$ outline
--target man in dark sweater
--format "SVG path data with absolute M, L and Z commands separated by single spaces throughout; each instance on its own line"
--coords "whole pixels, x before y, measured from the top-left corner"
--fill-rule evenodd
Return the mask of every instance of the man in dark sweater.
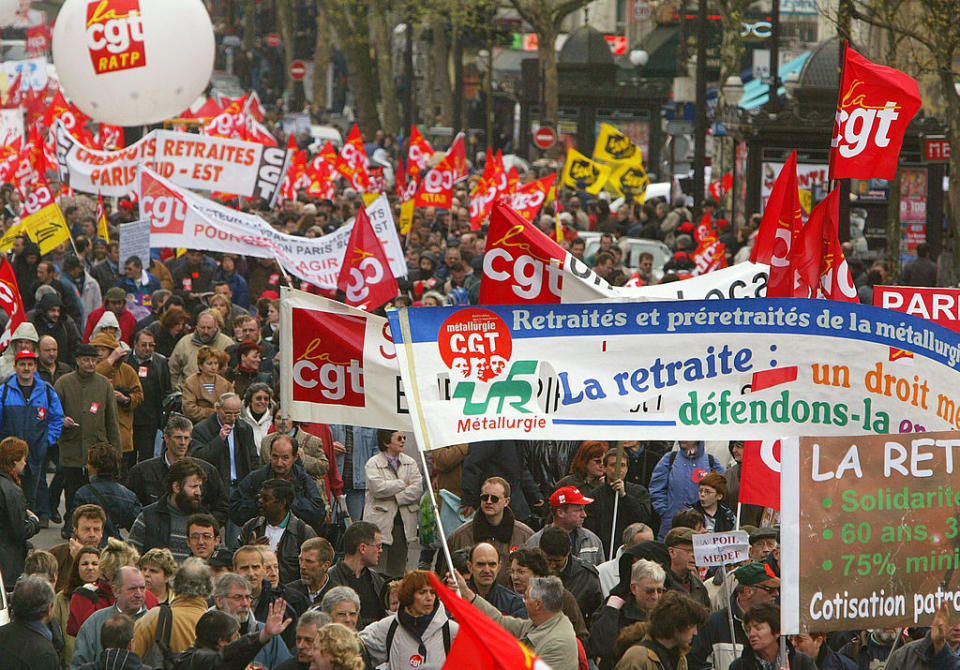
M 383 618 L 386 614 L 380 595 L 385 581 L 384 577 L 372 569 L 377 565 L 382 551 L 381 534 L 377 526 L 369 522 L 359 521 L 353 523 L 344 534 L 344 558 L 332 566 L 328 571 L 330 586 L 349 586 L 358 594 L 361 604 L 358 627 L 361 631 L 368 624 Z

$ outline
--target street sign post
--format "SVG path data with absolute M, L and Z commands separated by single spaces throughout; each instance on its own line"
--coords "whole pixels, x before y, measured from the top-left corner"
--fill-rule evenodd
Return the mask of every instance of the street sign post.
M 306 64 L 300 60 L 294 60 L 290 66 L 290 74 L 291 78 L 297 81 L 303 80 L 307 72 Z
M 533 137 L 534 144 L 539 148 L 543 150 L 549 149 L 557 143 L 557 132 L 553 127 L 544 125 L 539 127 L 534 134 Z

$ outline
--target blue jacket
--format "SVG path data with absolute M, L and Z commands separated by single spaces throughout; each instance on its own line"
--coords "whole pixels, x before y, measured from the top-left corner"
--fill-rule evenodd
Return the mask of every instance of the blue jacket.
M 326 508 L 315 481 L 307 473 L 300 460 L 294 462 L 288 479 L 293 484 L 295 491 L 295 498 L 290 510 L 293 514 L 308 525 L 320 528 L 325 524 Z M 251 472 L 241 480 L 231 494 L 230 519 L 239 526 L 243 526 L 249 520 L 259 515 L 258 497 L 263 481 L 275 477 L 271 463 Z
M 59 397 L 52 387 L 41 379 L 37 372 L 34 376 L 34 385 L 28 402 L 24 399 L 14 372 L 5 381 L 0 392 L 0 439 L 11 436 L 19 437 L 27 442 L 29 447 L 28 462 L 31 472 L 37 472 L 44 461 L 48 447 L 58 441 L 63 427 L 64 414 Z
M 107 522 L 105 530 L 107 536 L 124 539 L 119 532 L 120 528 L 130 529 L 141 511 L 141 505 L 136 494 L 115 480 L 107 479 L 94 475 L 90 479 L 89 483 L 79 488 L 75 495 L 75 507 L 84 504 L 95 504 L 105 508 L 107 515 Z M 100 497 L 106 504 L 101 502 Z
M 658 538 L 661 542 L 671 528 L 673 516 L 679 511 L 699 501 L 699 483 L 693 479 L 694 471 L 700 469 L 710 472 L 724 473 L 723 465 L 715 458 L 705 452 L 704 445 L 701 440 L 693 458 L 688 458 L 683 449 L 666 453 L 657 464 L 651 477 L 649 489 L 653 509 L 662 517 Z
M 230 286 L 232 293 L 232 302 L 245 309 L 249 309 L 250 305 L 248 285 L 245 279 L 236 271 L 229 277 L 223 274 L 219 269 L 215 275 L 215 281 L 221 281 L 226 282 Z
M 136 303 L 140 305 L 150 305 L 149 301 L 145 302 L 144 297 L 152 295 L 155 291 L 160 289 L 161 285 L 158 279 L 152 275 L 144 268 L 142 271 L 148 280 L 146 286 L 140 282 L 135 282 L 126 276 L 122 277 L 116 282 L 116 286 L 120 287 L 127 293 L 133 295 Z
M 344 481 L 344 489 L 366 490 L 365 465 L 371 458 L 380 452 L 377 444 L 377 429 L 353 426 L 354 445 L 352 455 L 353 475 L 352 482 Z M 330 424 L 333 440 L 346 444 L 346 436 L 345 426 L 337 424 Z M 344 460 L 345 454 L 337 454 L 337 460 L 338 472 L 344 473 Z

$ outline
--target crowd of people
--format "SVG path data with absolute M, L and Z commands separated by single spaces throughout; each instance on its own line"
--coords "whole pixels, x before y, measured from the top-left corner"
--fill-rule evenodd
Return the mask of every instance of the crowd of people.
M 0 665 L 5 668 L 279 668 L 441 667 L 460 628 L 438 600 L 427 574 L 432 569 L 556 670 L 593 667 L 677 670 L 779 668 L 779 544 L 772 511 L 736 503 L 743 443 L 503 441 L 456 445 L 431 452 L 425 472 L 411 435 L 393 429 L 291 422 L 279 410 L 279 287 L 291 281 L 274 260 L 198 251 L 152 250 L 150 258 L 119 258 L 121 224 L 137 219 L 136 205 L 125 199 L 109 214 L 109 241 L 98 236 L 92 198 L 62 195 L 53 183 L 73 236 L 44 257 L 28 237 L 17 238 L 8 256 L 27 312 L 0 358 L 0 570 L 12 597 L 12 622 L 0 628 Z M 612 283 L 674 281 L 693 269 L 694 223 L 684 201 L 618 201 L 561 191 L 562 245 Z M 393 306 L 472 304 L 478 299 L 486 232 L 471 227 L 468 194 L 480 171 L 456 188 L 451 209 L 419 208 L 403 241 L 408 268 Z M 791 638 L 789 663 L 794 670 L 875 669 L 896 640 L 896 631 L 864 631 L 845 636 L 808 634 Z M 364 203 L 356 190 L 340 187 L 334 199 L 313 199 L 306 192 L 272 211 L 258 200 L 229 202 L 264 217 L 283 232 L 313 237 L 328 234 L 350 220 Z M 694 565 L 692 535 L 738 528 L 750 530 L 751 560 L 724 577 Z M 759 221 L 755 216 L 735 232 L 710 200 L 706 203 L 732 263 L 746 259 Z M 426 492 L 426 479 L 450 494 L 441 511 L 460 523 L 446 529 L 455 575 L 450 575 Z M 674 254 L 660 270 L 646 254 L 633 269 L 622 262 L 630 236 L 662 240 Z M 5 230 L 23 207 L 17 190 L 0 188 Z M 30 547 L 39 529 L 59 526 L 63 542 L 45 551 Z M 601 232 L 599 247 L 585 258 L 584 231 Z M 556 218 L 544 211 L 537 224 L 556 239 Z M 872 286 L 876 267 L 853 272 L 862 286 Z M 912 642 L 895 653 L 924 654 Z

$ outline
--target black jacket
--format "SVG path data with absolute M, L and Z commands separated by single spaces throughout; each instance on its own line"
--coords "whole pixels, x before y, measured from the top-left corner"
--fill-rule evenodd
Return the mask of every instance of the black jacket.
M 134 411 L 134 428 L 162 428 L 163 413 L 162 409 L 164 400 L 171 391 L 171 385 L 167 358 L 161 354 L 155 354 L 146 363 L 141 363 L 132 350 L 124 360 L 130 365 L 137 374 L 144 391 L 144 400 Z
M 259 622 L 265 622 L 269 614 L 269 607 L 277 598 L 284 598 L 286 594 L 282 586 L 277 589 L 273 588 L 267 580 L 263 580 L 261 584 L 261 592 L 252 611 L 254 619 Z M 284 619 L 291 618 L 291 623 L 281 634 L 282 639 L 289 649 L 295 650 L 297 621 L 299 617 L 297 613 L 299 603 L 287 602 Z
M 151 668 L 143 663 L 141 657 L 136 653 L 131 650 L 111 648 L 102 650 L 97 660 L 86 663 L 80 666 L 78 670 L 151 670 Z
M 303 609 L 297 612 L 301 614 L 307 609 L 321 605 L 322 599 L 326 593 L 333 586 L 332 582 L 329 578 L 315 598 L 311 598 L 310 592 L 306 583 L 300 578 L 286 584 L 284 588 L 284 598 L 289 602 L 295 600 L 303 603 Z
M 603 601 L 603 597 L 597 568 L 571 555 L 562 571 L 558 574 L 565 588 L 574 595 L 582 612 L 587 613 L 593 613 L 598 609 Z
M 197 423 L 194 427 L 192 434 L 191 455 L 206 461 L 215 467 L 219 473 L 223 490 L 229 492 L 231 488 L 231 475 L 229 446 L 220 436 L 221 424 L 215 411 L 211 416 Z M 259 445 L 256 445 L 252 427 L 242 419 L 238 418 L 234 425 L 234 441 L 236 453 L 236 475 L 238 483 L 257 467 L 259 461 L 258 451 Z
M 167 495 L 165 488 L 165 480 L 169 467 L 165 462 L 165 452 L 158 457 L 142 461 L 130 469 L 124 485 L 136 494 L 142 507 L 146 507 Z M 220 474 L 208 461 L 196 458 L 207 475 L 202 488 L 202 505 L 209 510 L 221 525 L 227 522 L 229 507 L 229 496 L 222 486 Z
M 529 471 L 523 464 L 518 449 L 521 445 L 514 440 L 474 442 L 470 444 L 462 468 L 462 498 L 460 503 L 478 509 L 480 490 L 483 482 L 491 476 L 501 476 L 510 483 L 513 492 L 510 504 L 515 517 L 525 523 L 531 516 L 531 506 L 542 498 L 536 482 Z
M 683 584 L 681 576 L 669 569 L 667 572 L 668 577 L 667 584 L 668 588 L 689 596 L 709 609 L 712 608 L 710 597 L 705 585 L 696 572 L 690 571 L 687 579 L 690 586 L 689 591 Z
M 244 670 L 260 651 L 263 646 L 259 639 L 259 632 L 244 635 L 219 650 L 199 648 L 194 644 L 178 656 L 173 666 L 173 670 Z
M 322 528 L 325 522 L 326 507 L 315 481 L 306 472 L 301 462 L 297 460 L 293 464 L 289 479 L 295 490 L 295 498 L 290 511 L 313 528 Z M 274 477 L 271 463 L 251 472 L 241 480 L 231 494 L 230 517 L 235 524 L 242 526 L 258 515 L 257 497 L 264 481 Z
M 586 507 L 587 516 L 583 525 L 598 535 L 603 543 L 606 556 L 614 556 L 620 543 L 624 529 L 629 525 L 636 522 L 642 522 L 648 526 L 652 526 L 653 511 L 649 493 L 645 486 L 624 482 L 625 495 L 620 497 L 616 504 L 617 510 L 615 537 L 615 546 L 610 546 L 612 525 L 616 492 L 603 481 L 590 492 L 583 492 L 586 497 L 593 498 L 594 502 Z
M 0 570 L 10 590 L 22 572 L 28 548 L 27 540 L 39 531 L 39 523 L 37 519 L 27 517 L 27 501 L 22 490 L 5 471 L 0 471 Z
M 646 613 L 637 607 L 632 593 L 619 610 L 606 603 L 592 614 L 590 627 L 590 634 L 587 653 L 588 657 L 600 657 L 599 668 L 603 670 L 609 670 L 613 668 L 617 660 L 614 647 L 615 642 L 623 628 L 632 624 L 646 620 Z
M 4 670 L 60 670 L 60 661 L 53 643 L 38 631 L 22 622 L 14 620 L 0 628 L 0 656 Z
M 45 314 L 39 312 L 34 315 L 32 322 L 37 330 L 38 338 L 48 334 L 58 342 L 58 360 L 71 364 L 75 361 L 74 351 L 82 342 L 81 332 L 72 317 L 63 313 L 55 324 L 51 324 L 47 319 Z
M 328 570 L 329 588 L 342 585 L 352 587 L 359 597 L 361 602 L 358 624 L 358 630 L 362 630 L 368 624 L 381 619 L 387 615 L 381 596 L 385 581 L 384 576 L 369 568 L 362 573 L 358 581 L 353 572 L 341 559 Z
M 314 530 L 291 512 L 288 523 L 278 543 L 276 552 L 279 564 L 280 584 L 287 584 L 299 578 L 299 559 L 300 547 L 305 540 L 316 537 Z M 242 528 L 240 538 L 240 545 L 254 544 L 256 539 L 265 536 L 267 521 L 264 516 L 258 516 L 248 521 Z
M 814 660 L 809 656 L 793 649 L 789 642 L 787 645 L 787 652 L 788 662 L 790 670 L 817 670 Z M 747 643 L 740 657 L 734 660 L 729 667 L 729 670 L 762 670 L 762 666 L 756 657 L 751 647 Z
M 718 506 L 714 519 L 715 526 L 712 532 L 722 532 L 734 530 L 736 527 L 736 515 L 731 509 L 721 502 Z M 706 520 L 706 514 L 700 502 L 698 501 L 691 506 L 691 508 L 703 514 Z
M 688 670 L 700 670 L 708 665 L 715 643 L 730 643 L 730 626 L 728 622 L 728 609 L 732 608 L 734 624 L 733 628 L 736 638 L 735 642 L 749 649 L 749 644 L 742 625 L 743 612 L 737 603 L 736 592 L 730 598 L 728 607 L 712 612 L 705 625 L 698 627 L 698 633 L 687 656 Z

